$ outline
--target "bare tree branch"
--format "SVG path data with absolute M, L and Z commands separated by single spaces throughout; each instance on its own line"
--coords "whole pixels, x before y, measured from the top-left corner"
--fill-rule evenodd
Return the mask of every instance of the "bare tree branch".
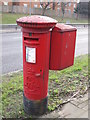
M 40 4 L 42 7 L 43 11 L 42 15 L 44 15 L 47 8 L 47 10 L 54 8 L 53 7 L 54 2 L 40 2 Z M 54 7 L 56 7 L 56 4 L 57 6 L 59 2 L 58 2 L 56 3 L 55 3 Z M 52 5 L 52 6 L 49 5 L 53 4 Z M 49 8 L 47 7 L 50 6 Z
M 47 10 L 54 8 L 52 9 L 56 9 L 55 8 L 60 2 L 61 1 L 57 2 L 40 2 L 40 6 L 41 5 L 43 10 L 42 15 L 44 15 L 47 8 Z M 61 2 L 60 6 L 58 7 L 61 7 L 63 15 L 62 19 L 64 16 L 66 6 L 71 2 Z M 52 6 L 49 5 L 53 4 L 52 5 Z M 50 6 L 50 7 L 49 8 L 49 6 Z

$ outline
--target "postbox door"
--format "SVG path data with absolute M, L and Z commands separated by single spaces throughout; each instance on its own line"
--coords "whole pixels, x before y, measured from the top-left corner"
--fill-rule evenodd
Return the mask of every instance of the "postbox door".
M 50 70 L 61 70 L 66 68 L 72 65 L 73 65 L 74 61 L 75 44 L 76 40 L 76 30 L 68 31 L 57 31 L 53 30 L 52 33 L 51 42 L 51 46 L 50 61 Z
M 24 93 L 27 97 L 27 98 L 36 100 L 37 99 L 45 98 L 47 94 L 48 84 L 48 77 L 49 63 L 49 59 L 50 39 L 49 41 L 47 37 L 50 37 L 50 33 L 49 35 L 43 34 L 43 36 L 40 36 L 40 37 L 36 39 L 37 38 L 33 39 L 35 38 L 31 39 L 31 38 L 26 39 L 25 37 L 23 44 L 24 44 L 23 53 L 24 51 L 23 59 L 24 75 L 24 92 L 26 93 Z M 44 36 L 45 38 L 45 39 L 43 38 Z
M 63 69 L 72 65 L 73 65 L 74 59 L 75 45 L 75 31 L 71 31 L 73 32 L 66 32 L 62 34 L 63 43 L 62 46 L 62 50 L 61 63 L 61 69 Z
M 39 94 L 40 96 L 40 91 L 42 86 L 42 82 L 41 84 L 43 76 L 42 63 L 41 57 L 38 56 L 39 53 L 42 57 L 42 53 L 40 51 L 40 45 L 39 41 L 40 42 L 38 38 L 38 40 L 34 39 L 26 39 L 24 42 L 25 52 L 25 56 L 24 58 L 25 62 L 24 66 L 25 70 L 25 75 L 26 73 L 25 78 L 24 85 L 26 86 L 25 89 L 27 93 L 29 96 L 29 97 L 33 98 L 33 96 L 37 98 L 38 96 Z

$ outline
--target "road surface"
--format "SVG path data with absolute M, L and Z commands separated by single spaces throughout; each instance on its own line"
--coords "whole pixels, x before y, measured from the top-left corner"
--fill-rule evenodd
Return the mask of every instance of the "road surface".
M 21 32 L 17 32 L 19 33 L 3 33 L 2 36 L 2 74 L 4 74 L 15 71 L 23 69 L 22 60 L 22 36 Z M 79 28 L 77 32 L 76 47 L 75 52 L 75 56 L 78 56 L 83 54 L 87 54 L 88 52 L 88 28 Z

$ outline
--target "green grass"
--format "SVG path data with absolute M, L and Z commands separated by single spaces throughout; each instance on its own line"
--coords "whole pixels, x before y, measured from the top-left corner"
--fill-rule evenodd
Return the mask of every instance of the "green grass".
M 83 95 L 85 91 L 88 84 L 88 55 L 83 55 L 85 56 L 82 56 L 75 58 L 75 62 L 73 66 L 68 68 L 61 71 L 49 71 L 49 91 L 48 108 L 48 113 L 56 108 L 66 100 L 72 96 L 75 92 L 76 93 L 79 89 L 80 91 L 78 95 Z M 31 116 L 26 115 L 23 109 L 23 95 L 22 97 L 23 91 L 23 75 L 22 70 L 21 72 L 10 74 L 2 76 L 2 86 L 0 83 L 0 88 L 2 88 L 2 116 L 5 118 L 25 118 L 30 117 L 31 119 Z
M 68 22 L 73 23 L 88 23 L 88 19 L 86 18 L 85 20 L 84 18 L 76 20 L 75 18 L 64 18 L 62 21 L 61 17 L 52 17 L 57 20 L 59 21 L 57 22 L 64 23 Z
M 12 13 L 14 14 L 10 13 L 3 13 L 2 16 L 2 21 L 0 21 L 1 22 L 3 23 L 1 24 L 16 24 L 16 19 L 20 18 L 21 17 L 29 15 L 30 14 L 18 14 Z M 75 18 L 64 18 L 62 22 L 61 17 L 52 17 L 57 20 L 59 21 L 57 22 L 67 23 L 65 22 L 70 21 L 70 23 L 88 23 L 88 19 L 80 19 L 76 20 Z M 1 13 L 0 16 L 1 18 Z
M 16 20 L 21 17 L 29 15 L 27 14 L 18 14 L 12 13 L 14 14 L 10 13 L 3 13 L 2 16 L 2 24 L 16 24 Z

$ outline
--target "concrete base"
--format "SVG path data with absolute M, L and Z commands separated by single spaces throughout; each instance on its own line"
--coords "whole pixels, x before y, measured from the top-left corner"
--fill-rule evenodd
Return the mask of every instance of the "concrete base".
M 24 107 L 24 111 L 29 115 L 37 115 L 37 116 L 41 115 L 45 113 L 47 109 L 48 97 L 47 97 L 44 99 L 40 100 L 32 101 L 26 98 L 24 94 L 23 95 L 23 99 Z

